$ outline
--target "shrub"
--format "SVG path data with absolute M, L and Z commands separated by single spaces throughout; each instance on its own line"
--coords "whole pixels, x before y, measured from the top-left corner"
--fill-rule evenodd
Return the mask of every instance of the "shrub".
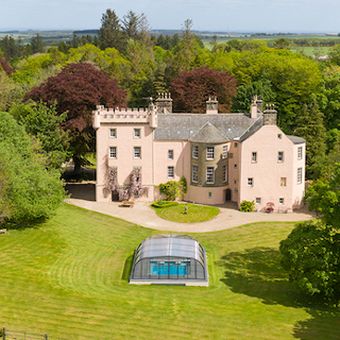
M 187 181 L 185 177 L 183 175 L 180 179 L 179 183 L 179 187 L 181 194 L 182 198 L 187 192 Z
M 254 212 L 255 210 L 255 205 L 254 201 L 250 201 L 244 200 L 240 203 L 240 211 L 243 212 Z
M 152 207 L 159 208 L 164 208 L 178 205 L 179 203 L 174 201 L 158 200 L 159 201 L 154 201 L 151 205 Z
M 179 196 L 180 192 L 179 187 L 179 183 L 176 181 L 168 181 L 168 182 L 160 184 L 159 187 L 160 193 L 164 195 L 168 201 L 174 201 Z

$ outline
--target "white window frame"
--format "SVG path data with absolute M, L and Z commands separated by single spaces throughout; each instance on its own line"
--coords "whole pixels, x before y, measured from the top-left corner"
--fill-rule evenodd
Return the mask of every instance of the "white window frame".
M 116 139 L 117 137 L 117 129 L 115 128 L 110 128 L 109 130 L 109 134 L 110 138 Z M 114 133 L 112 136 L 112 132 L 114 131 Z
M 251 162 L 253 163 L 257 163 L 257 152 L 252 152 L 251 158 Z
M 174 179 L 175 177 L 175 170 L 174 166 L 168 166 L 167 169 L 167 177 L 170 179 Z
M 280 177 L 280 186 L 282 187 L 286 187 L 287 185 L 287 177 Z
M 261 200 L 262 202 L 261 197 L 256 197 L 255 200 L 256 205 L 257 204 L 261 204 Z
M 284 151 L 278 151 L 277 156 L 277 162 L 279 163 L 283 163 L 284 161 L 284 157 L 285 159 L 284 155 Z M 282 160 L 279 159 L 281 154 L 282 154 Z
M 174 158 L 174 150 L 172 149 L 168 149 L 168 160 L 173 160 Z
M 227 165 L 223 165 L 222 168 L 223 183 L 224 181 L 225 183 L 228 182 L 228 172 Z
M 197 145 L 193 145 L 192 152 L 192 158 L 197 159 L 199 158 L 199 146 Z
M 141 128 L 134 128 L 133 131 L 133 138 L 136 139 L 140 139 L 141 137 Z
M 194 183 L 198 183 L 198 165 L 192 165 L 192 182 Z
M 228 158 L 228 152 L 229 148 L 228 145 L 223 145 L 222 150 L 222 158 L 224 159 Z
M 249 187 L 253 187 L 254 185 L 254 178 L 247 178 L 247 184 Z
M 279 200 L 279 204 L 284 205 L 285 200 L 284 197 L 280 197 Z
M 133 149 L 133 158 L 136 159 L 141 159 L 142 157 L 142 150 L 140 146 L 134 146 Z M 139 150 L 139 156 L 137 155 L 136 157 L 136 151 Z
M 297 170 L 297 184 L 302 184 L 303 180 L 303 168 L 301 167 L 300 166 Z
M 297 158 L 298 160 L 302 160 L 303 158 L 303 148 L 304 147 L 300 146 L 298 148 L 297 154 Z
M 215 156 L 215 147 L 213 146 L 207 146 L 206 149 L 206 160 L 214 160 Z
M 109 158 L 112 159 L 117 159 L 117 147 L 115 146 L 110 146 L 109 149 Z M 114 155 L 114 156 L 111 155 L 115 154 Z
M 213 166 L 209 166 L 207 167 L 206 168 L 206 184 L 214 184 L 215 182 L 215 168 Z M 211 169 L 212 171 L 210 174 Z

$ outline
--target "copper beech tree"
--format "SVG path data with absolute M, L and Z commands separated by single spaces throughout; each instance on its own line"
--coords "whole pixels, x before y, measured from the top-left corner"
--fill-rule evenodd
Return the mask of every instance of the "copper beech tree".
M 236 94 L 236 89 L 237 83 L 234 77 L 225 72 L 202 67 L 189 71 L 181 73 L 177 78 L 172 81 L 171 87 L 171 91 L 176 111 L 181 112 L 187 112 L 200 113 L 205 112 L 205 103 L 209 96 L 218 96 L 220 111 L 225 112 L 230 112 L 231 109 L 232 99 Z
M 63 124 L 64 128 L 70 131 L 71 139 L 70 146 L 75 166 L 75 172 L 80 171 L 80 166 L 86 163 L 84 155 L 92 149 L 94 144 L 94 134 L 92 128 L 92 112 L 97 105 L 104 105 L 108 107 L 126 106 L 126 92 L 118 86 L 116 81 L 110 77 L 91 63 L 74 63 L 67 66 L 58 74 L 47 79 L 47 81 L 30 91 L 26 97 L 35 101 L 42 101 L 50 105 L 56 104 L 58 115 L 67 112 L 67 118 Z

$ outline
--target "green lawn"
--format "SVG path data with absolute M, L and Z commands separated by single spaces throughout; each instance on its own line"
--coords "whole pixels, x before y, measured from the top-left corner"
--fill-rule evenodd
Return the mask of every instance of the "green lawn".
M 158 216 L 164 219 L 175 222 L 187 223 L 202 222 L 210 220 L 219 214 L 219 208 L 212 206 L 208 206 L 198 205 L 187 203 L 189 204 L 179 204 L 175 206 L 166 207 L 162 208 L 153 208 Z M 185 213 L 185 206 L 187 206 L 187 213 Z
M 278 244 L 292 229 L 293 223 L 265 223 L 249 225 L 220 232 L 194 235 L 207 249 L 210 279 L 210 287 L 131 286 L 127 283 L 127 267 L 134 249 L 143 239 L 156 232 L 107 216 L 67 205 L 64 205 L 50 221 L 41 226 L 30 229 L 11 231 L 5 235 L 0 235 L 0 326 L 15 330 L 43 333 L 48 333 L 51 339 L 233 339 L 339 339 L 338 314 L 330 310 L 324 310 L 299 304 L 295 294 L 279 264 Z

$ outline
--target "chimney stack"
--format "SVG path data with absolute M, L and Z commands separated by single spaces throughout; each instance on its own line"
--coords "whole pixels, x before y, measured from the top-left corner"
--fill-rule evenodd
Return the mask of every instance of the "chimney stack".
M 209 114 L 218 114 L 218 101 L 216 96 L 212 96 L 214 97 L 209 96 L 209 98 L 206 102 L 206 113 Z
M 252 99 L 252 101 L 250 111 L 250 115 L 252 119 L 255 119 L 259 117 L 262 113 L 263 106 L 263 102 L 256 94 Z
M 266 109 L 263 113 L 263 125 L 277 125 L 277 112 L 275 109 L 275 108 L 274 104 L 268 104 L 267 106 L 266 104 Z
M 158 96 L 156 100 L 157 113 L 162 113 L 166 114 L 168 113 L 172 113 L 172 104 L 173 100 L 171 98 L 171 93 L 167 93 L 161 92 L 163 93 L 158 93 Z

